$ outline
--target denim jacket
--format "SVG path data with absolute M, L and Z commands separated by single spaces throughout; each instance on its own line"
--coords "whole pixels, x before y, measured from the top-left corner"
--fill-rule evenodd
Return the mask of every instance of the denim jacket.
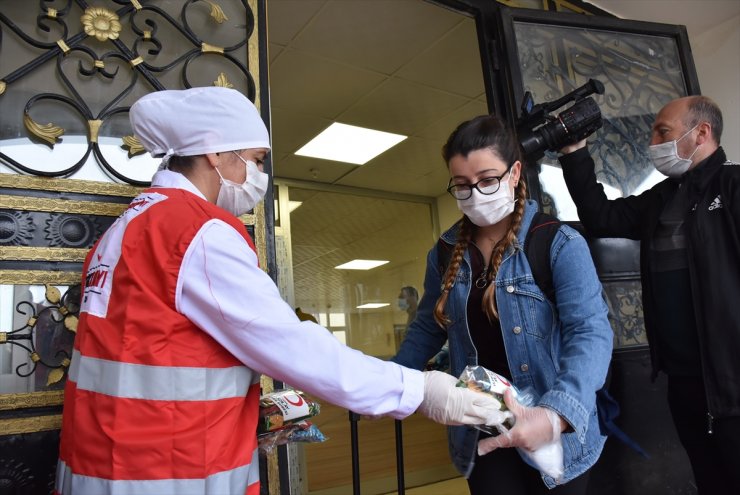
M 606 439 L 599 429 L 596 405 L 596 392 L 604 383 L 611 357 L 613 338 L 600 283 L 585 239 L 571 227 L 562 225 L 552 241 L 551 262 L 556 308 L 544 295 L 534 280 L 522 246 L 538 204 L 530 200 L 526 205 L 517 241 L 505 254 L 495 279 L 496 297 L 505 348 L 512 380 L 520 390 L 534 392 L 539 398 L 538 405 L 552 409 L 565 419 L 570 427 L 562 436 L 564 456 L 564 483 L 582 474 L 597 461 Z M 477 365 L 477 351 L 473 344 L 467 323 L 466 304 L 472 282 L 469 253 L 466 252 L 444 311 L 451 322 L 445 330 L 434 321 L 433 310 L 441 292 L 441 274 L 436 245 L 428 254 L 423 296 L 419 304 L 417 316 L 410 326 L 406 337 L 393 362 L 421 370 L 449 338 L 451 374 L 459 377 L 466 365 Z M 451 458 L 457 469 L 467 478 L 471 473 L 477 448 L 478 430 L 467 426 L 449 427 L 448 435 Z M 441 236 L 442 241 L 454 245 L 457 238 L 457 224 Z M 550 489 L 557 483 L 550 477 L 543 474 L 543 480 Z

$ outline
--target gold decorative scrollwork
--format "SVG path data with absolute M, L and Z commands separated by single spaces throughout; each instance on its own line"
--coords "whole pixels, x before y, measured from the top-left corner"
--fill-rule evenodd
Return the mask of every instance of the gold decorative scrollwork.
M 43 431 L 56 430 L 61 428 L 62 420 L 62 414 L 52 415 L 25 418 L 13 418 L 0 420 L 0 430 L 4 435 L 8 435 L 28 433 Z
M 9 285 L 34 285 L 43 284 L 66 285 L 71 285 L 80 283 L 81 279 L 81 275 L 79 271 L 55 271 L 33 270 L 0 270 L 0 284 Z
M 211 8 L 210 16 L 219 24 L 221 24 L 229 19 L 225 14 L 222 8 L 217 4 L 210 1 L 204 0 L 209 4 Z
M 58 383 L 64 378 L 66 370 L 69 365 L 69 361 L 67 358 L 61 368 L 55 368 L 49 371 L 49 373 L 47 377 L 47 381 L 46 385 L 47 387 L 54 384 Z
M 123 147 L 128 149 L 128 158 L 141 154 L 145 152 L 145 150 L 140 141 L 133 135 L 132 135 L 122 137 Z
M 9 174 L 0 174 L 0 187 L 25 189 L 90 194 L 113 196 L 132 197 L 137 195 L 142 189 L 130 185 L 103 183 L 95 181 L 58 179 L 52 178 L 25 176 Z
M 37 120 L 41 111 L 64 112 L 64 130 L 49 123 L 46 127 L 27 121 L 28 132 L 20 122 L 24 114 L 18 114 L 18 124 L 27 135 L 55 148 L 61 135 L 80 134 L 74 124 L 67 125 L 67 113 L 71 112 L 88 122 L 86 141 L 88 148 L 78 161 L 65 168 L 50 170 L 47 164 L 29 164 L 7 159 L 9 167 L 22 173 L 59 177 L 74 177 L 94 161 L 116 180 L 144 187 L 149 181 L 135 176 L 135 168 L 119 167 L 110 161 L 116 152 L 109 146 L 98 146 L 103 133 L 110 131 L 119 140 L 118 127 L 97 126 L 97 121 L 109 122 L 109 116 L 126 112 L 137 87 L 141 86 L 156 90 L 168 89 L 170 85 L 188 87 L 197 86 L 199 82 L 190 80 L 189 74 L 197 72 L 198 58 L 204 56 L 218 65 L 232 66 L 237 70 L 216 69 L 214 73 L 224 70 L 231 77 L 230 86 L 242 92 L 252 101 L 256 101 L 259 39 L 255 17 L 259 2 L 251 0 L 222 5 L 222 0 L 203 0 L 193 7 L 194 2 L 165 2 L 166 7 L 139 0 L 117 0 L 114 7 L 89 5 L 102 2 L 73 2 L 81 11 L 52 7 L 41 1 L 35 16 L 20 16 L 21 8 L 13 9 L 11 13 L 19 16 L 12 28 L 31 49 L 21 52 L 29 59 L 11 73 L 14 82 L 35 72 L 39 80 L 52 71 L 56 73 L 26 103 L 26 110 Z M 33 19 L 52 19 L 63 36 L 58 39 L 52 35 L 50 42 L 38 40 L 22 31 L 38 29 L 28 22 Z M 187 22 L 188 11 L 192 8 L 203 10 L 207 5 L 208 26 L 197 34 Z M 178 44 L 169 29 L 158 32 L 154 18 L 158 18 L 177 32 L 184 34 L 188 42 Z M 174 63 L 164 63 L 166 57 L 154 56 L 171 40 Z M 6 82 L 0 82 L 0 95 L 13 89 L 5 87 L 11 80 L 1 73 Z M 209 40 L 215 29 L 219 31 L 217 39 L 229 39 L 228 44 Z M 110 105 L 98 100 L 112 90 Z M 245 63 L 244 45 L 258 53 L 246 53 L 251 63 Z M 246 23 L 229 24 L 235 14 Z M 120 70 L 122 60 L 127 61 L 128 69 Z M 180 70 L 180 78 L 166 76 Z M 53 108 L 45 104 L 49 101 L 56 102 Z M 38 110 L 28 110 L 39 102 Z M 132 160 L 137 153 L 130 153 L 128 158 Z
M 126 204 L 107 203 L 101 202 L 75 201 L 60 201 L 56 199 L 36 198 L 22 197 L 6 195 L 0 195 L 0 208 L 28 211 L 60 212 L 74 214 L 85 214 L 117 217 L 129 206 Z
M 224 48 L 209 44 L 210 43 L 202 42 L 201 47 L 201 51 L 204 53 L 214 53 L 223 54 L 224 52 Z
M 62 390 L 57 390 L 53 391 L 11 394 L 0 394 L 0 410 L 6 410 L 23 409 L 39 407 L 45 407 L 57 405 L 62 405 L 64 396 Z
M 97 119 L 95 120 L 88 120 L 88 124 L 90 133 L 90 137 L 89 138 L 90 142 L 97 142 L 100 128 L 103 122 L 102 120 Z
M 65 55 L 71 50 L 64 40 L 60 39 L 56 42 L 57 44 Z
M 217 78 L 214 82 L 214 86 L 221 87 L 232 88 L 235 86 L 229 82 L 227 77 L 225 73 L 221 72 Z
M 0 246 L 0 260 L 42 261 L 69 262 L 82 262 L 87 254 L 89 250 L 85 248 L 68 248 L 44 247 L 7 246 Z
M 116 13 L 104 8 L 98 7 L 88 7 L 85 11 L 80 20 L 84 28 L 84 32 L 89 36 L 93 36 L 99 41 L 103 42 L 109 40 L 113 40 L 118 39 L 122 26 Z
M 32 134 L 46 142 L 52 147 L 58 142 L 60 136 L 65 133 L 64 129 L 51 123 L 48 123 L 44 125 L 39 124 L 32 119 L 28 113 L 24 113 L 24 124 L 28 131 Z

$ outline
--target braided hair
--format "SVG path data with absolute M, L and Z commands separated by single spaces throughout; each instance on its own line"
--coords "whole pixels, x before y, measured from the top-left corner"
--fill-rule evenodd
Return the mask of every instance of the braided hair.
M 472 152 L 483 149 L 489 149 L 510 167 L 517 161 L 523 161 L 520 146 L 514 134 L 501 119 L 493 115 L 483 115 L 462 123 L 452 132 L 442 150 L 442 155 L 448 167 L 451 159 L 458 155 L 466 157 Z M 515 208 L 505 235 L 497 242 L 492 251 L 486 276 L 488 283 L 482 299 L 482 309 L 491 321 L 499 318 L 495 298 L 495 278 L 507 248 L 513 244 L 519 231 L 524 212 L 527 190 L 522 173 L 515 190 L 516 194 Z M 442 280 L 442 292 L 434 308 L 435 321 L 444 329 L 450 322 L 445 312 L 449 294 L 459 271 L 465 252 L 477 228 L 465 214 L 460 221 L 457 239 L 450 261 L 445 270 Z

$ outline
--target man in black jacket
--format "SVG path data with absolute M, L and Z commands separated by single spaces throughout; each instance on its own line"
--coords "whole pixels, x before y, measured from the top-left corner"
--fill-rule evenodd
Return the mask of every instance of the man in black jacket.
M 580 220 L 590 234 L 599 237 L 622 237 L 641 240 L 641 271 L 645 325 L 650 346 L 654 378 L 659 370 L 668 375 L 668 404 L 681 442 L 689 457 L 700 494 L 711 493 L 740 493 L 740 467 L 737 460 L 740 453 L 740 165 L 728 161 L 720 144 L 722 125 L 721 111 L 711 99 L 703 96 L 690 96 L 671 101 L 660 110 L 653 125 L 649 153 L 654 166 L 669 177 L 638 196 L 608 200 L 601 185 L 597 183 L 593 162 L 583 141 L 562 149 L 560 160 L 568 189 L 577 207 Z

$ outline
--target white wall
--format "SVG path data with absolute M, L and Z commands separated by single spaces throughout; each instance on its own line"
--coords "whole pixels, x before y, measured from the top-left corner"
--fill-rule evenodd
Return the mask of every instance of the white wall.
M 690 36 L 690 40 L 702 94 L 706 95 L 715 100 L 723 111 L 724 127 L 721 143 L 729 159 L 740 163 L 740 13 L 732 18 L 728 19 L 710 30 L 695 36 Z

